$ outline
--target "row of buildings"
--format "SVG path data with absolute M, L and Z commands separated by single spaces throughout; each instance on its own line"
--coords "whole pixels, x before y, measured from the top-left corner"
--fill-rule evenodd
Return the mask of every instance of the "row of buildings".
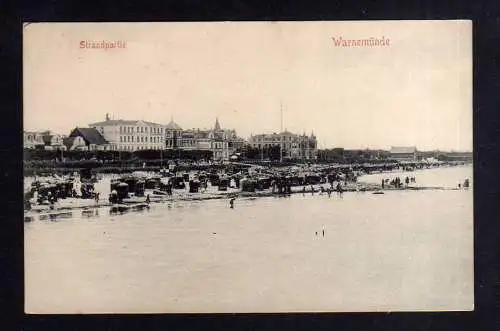
M 57 150 L 115 150 L 126 151 L 175 149 L 182 150 L 207 150 L 212 151 L 214 160 L 227 160 L 246 145 L 256 148 L 266 148 L 272 146 L 282 146 L 285 158 L 295 158 L 312 159 L 316 156 L 317 140 L 313 133 L 309 136 L 296 134 L 286 131 L 280 133 L 252 135 L 248 141 L 238 136 L 235 130 L 222 129 L 217 118 L 212 129 L 184 129 L 172 120 L 166 125 L 140 120 L 112 120 L 107 113 L 105 120 L 89 124 L 87 128 L 74 128 L 68 136 L 54 134 L 49 131 L 41 132 L 24 132 L 24 148 L 37 148 Z

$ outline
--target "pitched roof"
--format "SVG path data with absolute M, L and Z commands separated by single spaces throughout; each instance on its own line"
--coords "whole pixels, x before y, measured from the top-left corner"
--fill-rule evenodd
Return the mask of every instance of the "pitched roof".
M 53 136 L 51 135 L 43 135 L 42 138 L 45 145 L 51 145 L 51 141 Z
M 67 149 L 67 150 L 71 150 L 70 149 L 73 145 L 74 139 L 75 141 L 76 137 L 66 137 L 68 138 L 63 138 L 63 145 L 65 145 Z
M 165 129 L 174 130 L 182 130 L 182 128 L 176 123 L 172 120 L 165 126 L 167 128 Z
M 391 147 L 391 151 L 390 152 L 394 154 L 401 154 L 410 153 L 414 153 L 417 151 L 416 147 L 412 146 L 414 147 Z
M 81 136 L 85 141 L 88 144 L 102 145 L 109 144 L 100 133 L 99 131 L 98 131 L 94 128 L 76 128 L 71 132 L 70 137 L 72 137 Z
M 137 125 L 141 122 L 148 125 L 153 126 L 163 126 L 160 124 L 147 121 L 135 120 L 107 120 L 105 121 L 97 122 L 89 124 L 89 126 L 97 126 L 118 125 L 132 125 L 136 126 Z

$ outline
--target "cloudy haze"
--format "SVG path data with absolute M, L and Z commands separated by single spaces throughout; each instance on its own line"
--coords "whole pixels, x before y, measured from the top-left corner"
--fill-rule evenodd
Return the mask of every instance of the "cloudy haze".
M 472 150 L 472 24 L 464 21 L 387 22 L 351 22 L 169 23 L 57 24 L 53 23 L 31 24 L 24 30 L 24 130 L 50 130 L 67 135 L 72 128 L 103 120 L 108 112 L 114 119 L 140 119 L 166 124 L 172 118 L 184 128 L 205 128 L 213 126 L 217 116 L 223 128 L 236 129 L 239 135 L 246 138 L 252 133 L 280 131 L 280 102 L 284 110 L 284 128 L 298 133 L 315 131 L 321 148 L 339 147 L 352 148 L 389 148 L 393 146 L 416 146 L 422 150 Z M 331 37 L 347 39 L 389 38 L 389 47 L 335 47 Z M 79 42 L 86 41 L 125 41 L 126 49 L 80 49 Z

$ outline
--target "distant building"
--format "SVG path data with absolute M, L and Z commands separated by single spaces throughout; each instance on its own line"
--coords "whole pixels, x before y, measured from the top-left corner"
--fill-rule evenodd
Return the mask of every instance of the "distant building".
M 160 124 L 139 120 L 114 120 L 110 119 L 107 113 L 105 121 L 90 124 L 89 127 L 97 130 L 109 144 L 115 146 L 114 149 L 128 151 L 132 151 L 149 149 L 158 150 L 165 148 L 165 136 L 164 126 Z
M 97 130 L 108 143 L 118 150 L 132 151 L 148 149 L 158 150 L 162 149 L 187 150 L 208 150 L 213 152 L 213 159 L 219 161 L 229 160 L 229 156 L 244 145 L 245 140 L 237 136 L 235 131 L 222 129 L 217 117 L 214 127 L 206 130 L 194 129 L 185 130 L 172 119 L 168 124 L 164 125 L 145 121 L 123 120 L 112 120 L 107 113 L 105 121 L 90 124 L 89 127 Z
M 23 148 L 28 149 L 35 149 L 39 148 L 44 149 L 45 145 L 43 138 L 43 134 L 40 132 L 27 131 L 23 131 Z
M 391 147 L 390 154 L 390 158 L 394 160 L 403 161 L 415 161 L 419 159 L 419 154 L 417 148 L 413 146 L 414 147 Z
M 74 128 L 68 138 L 74 138 L 66 140 L 66 144 L 71 145 L 74 149 L 83 150 L 87 150 L 91 151 L 96 150 L 112 150 L 116 149 L 116 145 L 109 143 L 97 129 L 93 128 Z M 85 148 L 82 146 L 82 141 L 84 142 Z
M 255 148 L 268 148 L 274 146 L 282 146 L 283 150 L 283 157 L 291 159 L 307 159 L 305 160 L 315 159 L 317 155 L 317 139 L 313 132 L 310 136 L 303 134 L 296 134 L 285 130 L 284 132 L 278 133 L 252 135 L 249 140 L 249 145 Z
M 229 160 L 230 155 L 234 153 L 238 148 L 242 148 L 245 142 L 243 138 L 238 137 L 235 130 L 222 129 L 217 117 L 213 129 L 192 129 L 184 130 L 176 123 L 172 120 L 166 127 L 166 148 L 169 149 L 192 150 L 205 150 L 212 151 L 213 155 L 213 160 L 218 161 L 225 161 Z
M 50 131 L 45 131 L 41 133 L 44 144 L 45 150 L 66 150 L 66 146 L 63 144 L 63 140 L 64 136 L 60 134 L 53 133 Z
M 176 123 L 175 123 L 172 118 L 171 120 L 168 124 L 164 126 L 165 136 L 165 141 L 164 148 L 168 149 L 172 149 L 181 148 L 184 144 L 188 145 L 190 143 L 182 141 L 182 136 L 183 130 L 181 126 Z
M 82 136 L 73 136 L 75 137 L 71 137 L 63 138 L 63 143 L 66 147 L 67 152 L 68 151 L 72 151 L 76 150 L 83 151 L 88 150 L 88 147 L 86 142 L 83 138 Z

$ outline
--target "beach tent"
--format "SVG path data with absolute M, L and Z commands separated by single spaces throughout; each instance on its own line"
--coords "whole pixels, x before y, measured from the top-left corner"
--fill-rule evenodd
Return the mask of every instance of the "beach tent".
M 128 198 L 129 189 L 129 185 L 128 184 L 124 182 L 121 182 L 117 184 L 115 189 L 117 193 L 119 199 Z

